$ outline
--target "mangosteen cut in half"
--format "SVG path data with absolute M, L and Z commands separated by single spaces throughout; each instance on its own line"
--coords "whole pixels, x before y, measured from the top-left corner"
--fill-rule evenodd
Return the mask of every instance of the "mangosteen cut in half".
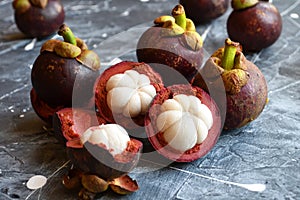
M 154 98 L 145 121 L 146 125 L 146 132 L 150 142 L 157 151 L 168 159 L 180 162 L 191 162 L 207 154 L 213 147 L 217 141 L 221 131 L 221 119 L 218 107 L 211 97 L 203 90 L 197 87 L 192 87 L 189 85 L 174 85 L 164 89 Z

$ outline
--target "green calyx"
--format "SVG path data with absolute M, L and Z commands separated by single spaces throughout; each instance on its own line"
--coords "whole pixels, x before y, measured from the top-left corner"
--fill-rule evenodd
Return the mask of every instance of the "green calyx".
M 232 8 L 235 10 L 240 10 L 255 6 L 258 2 L 259 4 L 259 0 L 232 0 L 231 3 Z
M 187 18 L 186 17 L 184 8 L 182 5 L 178 4 L 173 8 L 171 12 L 172 16 L 168 15 L 164 15 L 159 17 L 154 20 L 154 24 L 159 27 L 162 27 L 161 34 L 162 37 L 166 37 L 183 36 L 183 40 L 185 44 L 188 48 L 192 50 L 197 51 L 203 46 L 203 42 L 202 38 L 198 32 L 197 34 L 196 28 L 192 20 Z
M 185 13 L 184 8 L 182 5 L 178 4 L 172 10 L 172 16 L 168 15 L 164 15 L 159 17 L 154 20 L 154 24 L 160 27 L 171 29 L 175 29 L 170 33 L 171 35 L 169 36 L 179 35 L 183 34 L 186 31 L 192 31 L 196 32 L 196 29 L 194 24 L 193 21 L 187 18 L 186 17 Z
M 62 36 L 64 39 L 64 41 L 59 40 L 55 39 L 51 39 L 45 42 L 42 46 L 40 51 L 41 53 L 46 51 L 49 52 L 53 52 L 59 56 L 65 58 L 74 58 L 79 62 L 89 68 L 93 70 L 98 70 L 100 67 L 100 60 L 97 54 L 93 51 L 89 50 L 85 42 L 79 38 L 76 38 L 69 27 L 64 24 L 59 28 L 58 34 Z
M 218 49 L 212 56 L 212 58 L 215 58 L 215 67 L 224 69 L 221 75 L 223 80 L 226 92 L 230 94 L 235 94 L 239 93 L 242 87 L 247 84 L 249 77 L 249 75 L 247 71 L 247 67 L 245 63 L 246 59 L 242 53 L 240 47 L 239 43 L 231 41 L 228 37 L 225 41 L 225 47 L 223 48 Z

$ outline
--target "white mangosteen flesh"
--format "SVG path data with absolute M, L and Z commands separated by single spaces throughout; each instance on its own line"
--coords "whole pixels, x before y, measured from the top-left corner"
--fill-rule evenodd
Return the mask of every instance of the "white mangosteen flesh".
M 110 77 L 106 84 L 106 91 L 108 92 L 107 97 L 107 103 L 109 107 L 113 113 L 122 114 L 127 117 L 135 117 L 141 114 L 145 114 L 148 109 L 150 104 L 152 100 L 156 94 L 155 86 L 151 85 L 149 77 L 143 74 L 141 74 L 134 70 L 128 70 L 123 73 L 114 75 Z
M 192 148 L 197 144 L 201 144 L 206 138 L 209 130 L 213 124 L 213 117 L 211 112 L 207 106 L 201 103 L 200 99 L 191 95 L 179 94 L 170 99 L 166 100 L 160 107 L 161 113 L 157 116 L 156 124 L 158 131 L 163 133 L 163 136 L 166 142 L 173 148 L 181 152 L 184 152 Z
M 125 151 L 127 147 L 130 140 L 130 138 L 126 130 L 121 126 L 117 124 L 102 124 L 102 125 L 90 127 L 83 133 L 80 139 L 82 144 L 85 144 L 86 142 L 106 148 L 112 155 L 113 156 L 120 154 Z

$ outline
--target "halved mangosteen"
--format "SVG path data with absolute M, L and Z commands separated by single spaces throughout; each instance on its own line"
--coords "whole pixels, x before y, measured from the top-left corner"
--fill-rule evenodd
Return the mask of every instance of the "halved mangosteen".
M 67 142 L 67 151 L 68 155 L 75 167 L 86 173 L 94 174 L 106 180 L 111 180 L 127 174 L 129 172 L 136 166 L 139 160 L 143 145 L 140 141 L 130 138 L 126 130 L 121 126 L 117 124 L 101 124 L 103 125 L 91 127 L 85 131 L 79 139 L 71 140 Z
M 205 91 L 200 88 L 181 84 L 183 85 L 173 85 L 161 90 L 154 99 L 151 105 L 145 121 L 146 127 L 146 132 L 149 140 L 155 149 L 161 154 L 167 158 L 179 162 L 191 162 L 207 154 L 214 146 L 221 132 L 221 118 L 219 110 L 215 102 Z
M 95 104 L 101 119 L 103 118 L 110 123 L 117 123 L 128 129 L 135 129 L 140 127 L 144 127 L 144 121 L 145 115 L 153 98 L 163 87 L 163 83 L 159 74 L 154 71 L 148 64 L 128 61 L 123 61 L 106 69 L 96 81 L 95 86 Z

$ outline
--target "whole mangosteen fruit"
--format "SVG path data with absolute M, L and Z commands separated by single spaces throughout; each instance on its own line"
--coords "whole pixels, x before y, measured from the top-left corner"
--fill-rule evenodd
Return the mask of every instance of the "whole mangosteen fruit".
M 180 4 L 184 7 L 186 12 L 186 16 L 192 20 L 196 24 L 201 24 L 209 22 L 214 19 L 218 18 L 226 12 L 228 8 L 229 0 L 179 0 Z
M 221 132 L 221 118 L 219 110 L 213 99 L 203 90 L 201 88 L 192 86 L 188 84 L 179 84 L 164 88 L 155 97 L 152 102 L 145 120 L 147 137 L 156 151 L 165 157 L 173 161 L 180 162 L 191 162 L 205 155 L 213 148 L 217 141 Z
M 29 37 L 37 37 L 39 38 L 51 35 L 51 34 L 55 33 L 64 21 L 65 15 L 63 6 L 60 0 L 13 0 L 13 7 L 15 11 L 14 14 L 15 22 L 19 30 Z
M 221 101 L 218 105 L 221 111 L 225 109 L 226 114 L 225 119 L 224 128 L 225 130 L 239 128 L 247 124 L 256 119 L 263 110 L 268 100 L 267 95 L 267 84 L 263 74 L 255 64 L 246 59 L 242 52 L 240 44 L 232 41 L 228 37 L 225 41 L 225 47 L 220 48 L 212 54 L 212 55 L 208 60 L 199 74 L 197 74 L 192 84 L 207 90 L 209 85 L 210 90 L 220 91 L 220 80 L 223 82 L 226 94 L 226 103 Z
M 276 7 L 272 3 L 264 1 L 252 0 L 232 0 L 232 4 L 233 10 L 229 16 L 227 20 L 227 30 L 229 37 L 234 41 L 239 42 L 242 46 L 244 51 L 250 52 L 254 52 L 259 51 L 264 48 L 271 46 L 279 37 L 281 33 L 282 29 L 282 19 L 280 14 Z
M 125 175 L 133 169 L 138 163 L 142 149 L 142 143 L 135 139 L 130 138 L 127 131 L 121 126 L 117 124 L 103 124 L 99 126 L 93 126 L 89 128 L 81 135 L 79 139 L 70 140 L 67 144 L 67 153 L 74 166 L 83 172 L 96 175 L 106 180 L 111 180 Z
M 106 69 L 98 78 L 95 83 L 94 91 L 95 93 L 95 101 L 96 109 L 99 114 L 100 118 L 105 120 L 109 123 L 117 123 L 128 129 L 136 129 L 140 127 L 144 127 L 144 121 L 145 115 L 153 98 L 163 87 L 163 83 L 160 75 L 151 68 L 148 64 L 144 63 L 128 61 L 123 61 Z
M 136 53 L 138 61 L 147 63 L 153 67 L 156 71 L 160 71 L 155 68 L 160 68 L 162 65 L 170 67 L 178 71 L 189 81 L 190 81 L 197 71 L 197 69 L 201 66 L 203 58 L 203 41 L 201 37 L 197 32 L 194 24 L 191 19 L 186 18 L 183 6 L 179 4 L 172 9 L 172 16 L 166 15 L 158 17 L 154 21 L 155 25 L 146 30 L 139 39 L 137 45 Z
M 99 75 L 100 60 L 97 54 L 93 51 L 88 49 L 87 45 L 80 39 L 75 37 L 69 27 L 64 24 L 59 29 L 58 34 L 64 37 L 64 41 L 56 39 L 51 39 L 45 42 L 41 47 L 40 54 L 33 63 L 33 67 L 31 73 L 31 78 L 32 86 L 37 97 L 40 100 L 49 107 L 54 109 L 55 112 L 48 114 L 52 115 L 57 111 L 56 108 L 70 107 L 74 106 L 83 107 L 88 107 L 93 100 L 93 90 L 94 82 Z M 43 111 L 37 110 L 36 109 L 37 114 Z M 40 108 L 37 106 L 33 105 L 33 107 Z

